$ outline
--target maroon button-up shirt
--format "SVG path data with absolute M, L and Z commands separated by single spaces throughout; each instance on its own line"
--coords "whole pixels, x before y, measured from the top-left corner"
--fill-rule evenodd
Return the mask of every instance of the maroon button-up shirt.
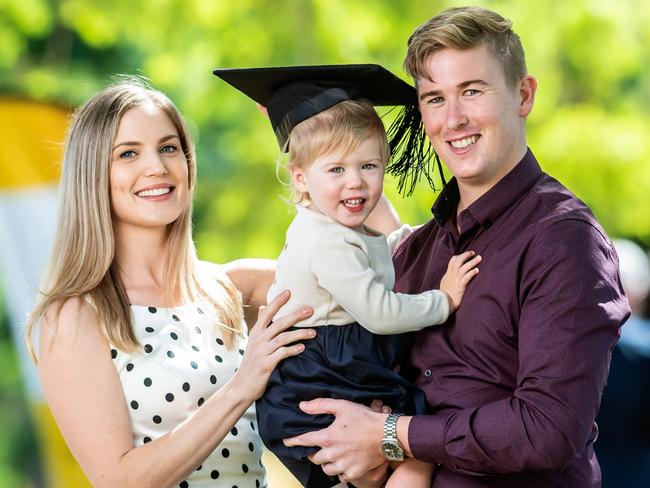
M 619 328 L 629 315 L 629 307 L 620 282 L 617 257 L 612 244 L 588 208 L 556 180 L 543 173 L 530 150 L 521 162 L 505 177 L 458 216 L 460 236 L 454 226 L 459 194 L 455 179 L 445 187 L 432 209 L 434 218 L 416 232 L 397 249 L 394 258 L 397 279 L 394 291 L 414 293 L 438 287 L 451 256 L 472 249 L 484 257 L 478 274 L 470 284 L 460 307 L 444 326 L 434 326 L 419 332 L 402 372 L 426 393 L 431 414 L 413 417 L 409 429 L 409 443 L 416 458 L 439 465 L 433 487 L 566 487 L 575 488 L 600 486 L 600 472 L 592 445 L 598 433 L 594 422 L 607 375 L 611 350 L 617 340 Z

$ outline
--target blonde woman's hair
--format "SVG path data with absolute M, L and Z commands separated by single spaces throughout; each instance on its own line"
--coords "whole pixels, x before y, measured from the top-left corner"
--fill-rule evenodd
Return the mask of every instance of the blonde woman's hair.
M 203 299 L 209 310 L 204 310 L 221 326 L 226 343 L 231 347 L 240 331 L 243 319 L 242 302 L 239 293 L 224 273 L 213 278 L 214 284 L 208 281 L 209 295 L 202 286 L 206 279 L 199 276 L 198 262 L 191 234 L 191 209 L 196 177 L 195 149 L 185 123 L 178 110 L 167 96 L 148 85 L 146 81 L 138 77 L 119 77 L 116 82 L 87 100 L 74 114 L 67 134 L 59 192 L 58 224 L 49 262 L 41 284 L 36 305 L 29 318 L 26 331 L 27 346 L 32 358 L 36 360 L 33 342 L 34 329 L 43 316 L 51 311 L 58 315 L 64 303 L 71 298 L 80 298 L 90 304 L 96 313 L 101 330 L 112 345 L 123 351 L 137 351 L 139 345 L 132 328 L 129 300 L 123 285 L 117 263 L 110 196 L 109 176 L 112 148 L 121 118 L 126 112 L 135 107 L 152 105 L 167 114 L 177 131 L 188 166 L 188 200 L 179 218 L 168 226 L 168 257 L 163 269 L 164 300 L 167 305 L 177 305 L 180 301 Z
M 512 22 L 491 10 L 479 7 L 461 7 L 448 9 L 435 16 L 417 28 L 407 41 L 408 49 L 404 64 L 405 71 L 415 80 L 419 78 L 429 79 L 428 60 L 431 55 L 445 48 L 460 49 L 469 49 L 483 45 L 499 60 L 507 83 L 512 87 L 527 73 L 524 51 L 519 37 L 512 29 Z
M 345 100 L 307 119 L 295 126 L 291 132 L 289 142 L 289 156 L 286 165 L 292 167 L 307 168 L 313 161 L 319 157 L 337 152 L 348 154 L 356 150 L 360 144 L 369 138 L 376 137 L 380 143 L 380 156 L 385 167 L 390 155 L 385 128 L 381 119 L 370 102 L 365 100 Z M 303 203 L 309 201 L 309 196 L 305 193 L 299 191 L 292 185 L 292 203 Z

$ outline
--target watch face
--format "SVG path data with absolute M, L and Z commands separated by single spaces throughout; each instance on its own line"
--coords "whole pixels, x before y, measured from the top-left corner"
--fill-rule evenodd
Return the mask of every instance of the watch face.
M 382 443 L 382 452 L 386 459 L 393 461 L 399 461 L 403 460 L 403 450 L 399 443 L 395 441 L 389 440 L 384 440 Z

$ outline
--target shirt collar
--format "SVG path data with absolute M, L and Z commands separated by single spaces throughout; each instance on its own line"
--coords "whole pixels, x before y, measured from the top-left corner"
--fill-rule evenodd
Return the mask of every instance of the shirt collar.
M 509 208 L 525 193 L 529 190 L 542 173 L 541 169 L 533 153 L 528 149 L 522 160 L 504 177 L 489 190 L 466 209 L 482 226 L 490 225 Z M 460 197 L 457 180 L 453 177 L 444 188 L 432 207 L 432 213 L 437 222 L 441 226 L 453 216 L 456 211 Z

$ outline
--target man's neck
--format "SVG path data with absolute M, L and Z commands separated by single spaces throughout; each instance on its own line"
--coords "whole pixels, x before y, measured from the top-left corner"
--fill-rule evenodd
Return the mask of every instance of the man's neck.
M 515 168 L 527 153 L 527 146 L 524 144 L 518 152 L 518 154 L 507 164 L 502 166 L 499 172 L 487 181 L 470 181 L 457 178 L 459 194 L 459 201 L 457 209 L 457 216 L 495 186 L 500 181 Z
M 459 182 L 458 186 L 459 188 L 459 194 L 460 196 L 457 208 L 457 216 L 464 210 L 477 200 L 493 186 L 481 188 L 464 185 Z

